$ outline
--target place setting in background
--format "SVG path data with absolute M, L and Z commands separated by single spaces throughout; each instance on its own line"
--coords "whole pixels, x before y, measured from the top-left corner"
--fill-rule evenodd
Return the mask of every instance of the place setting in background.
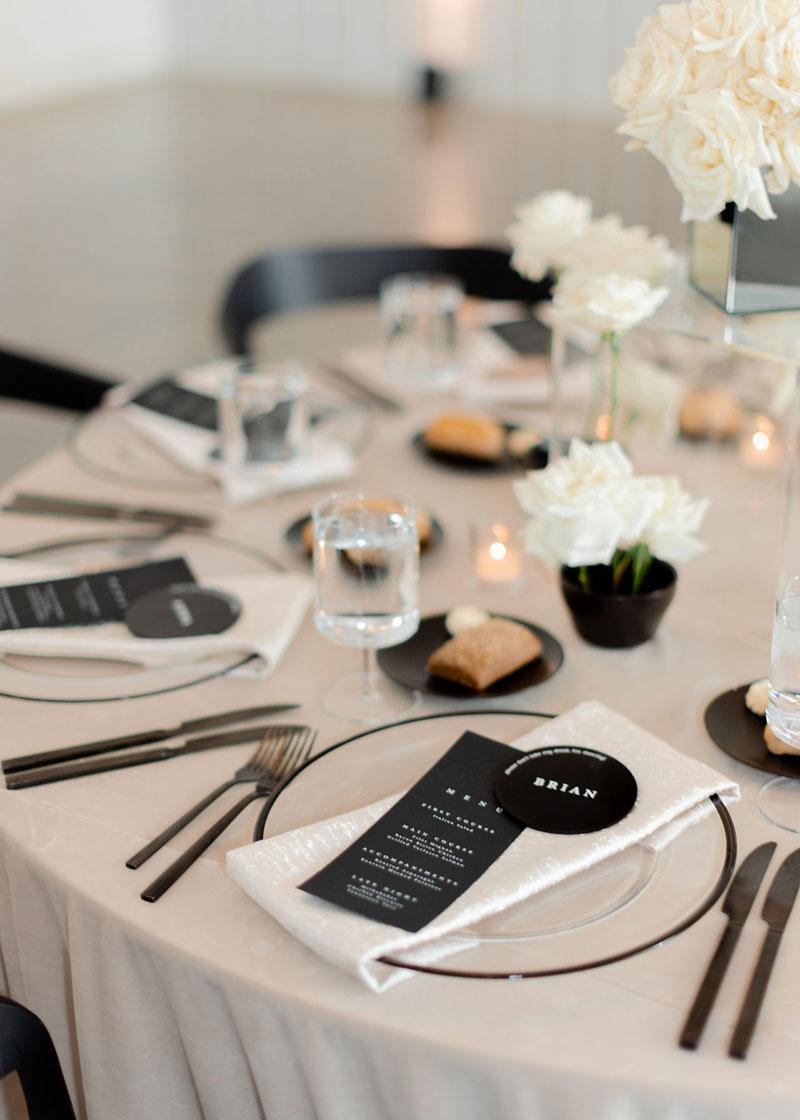
M 94 411 L 74 429 L 68 447 L 79 465 L 111 482 L 147 488 L 221 492 L 226 501 L 237 506 L 273 494 L 345 478 L 354 471 L 356 457 L 371 435 L 371 424 L 367 410 L 310 387 L 309 368 L 296 362 L 259 363 L 243 359 L 227 359 L 192 368 L 141 386 L 120 386 L 109 392 L 102 407 Z
M 734 783 L 677 751 L 594 700 L 559 717 L 508 709 L 456 711 L 409 718 L 346 738 L 309 760 L 262 810 L 252 844 L 228 853 L 228 873 L 249 895 L 310 948 L 379 991 L 416 971 L 463 977 L 515 978 L 581 970 L 636 953 L 686 929 L 717 902 L 735 861 L 735 831 L 725 803 L 739 796 Z
M 464 604 L 446 613 L 421 618 L 417 631 L 403 643 L 378 650 L 378 665 L 394 681 L 424 693 L 464 699 L 471 696 L 482 698 L 508 695 L 544 682 L 558 671 L 564 659 L 563 647 L 550 632 L 532 622 L 503 615 L 492 614 L 473 604 Z
M 478 412 L 448 411 L 434 415 L 423 429 L 412 435 L 412 446 L 423 456 L 432 462 L 454 470 L 469 473 L 508 473 L 542 469 L 548 462 L 546 441 L 538 429 L 507 423 Z
M 293 521 L 285 530 L 285 538 L 297 556 L 308 561 L 312 560 L 314 536 L 312 515 L 309 513 Z M 444 536 L 444 529 L 439 519 L 418 504 L 416 516 L 420 551 L 422 557 L 433 551 L 439 546 Z
M 202 532 L 184 532 L 151 538 L 122 533 L 90 538 L 69 538 L 15 551 L 13 559 L 0 558 L 0 694 L 21 699 L 73 703 L 134 698 L 176 690 L 232 672 L 258 677 L 273 671 L 300 625 L 311 598 L 311 580 L 288 572 L 260 550 Z

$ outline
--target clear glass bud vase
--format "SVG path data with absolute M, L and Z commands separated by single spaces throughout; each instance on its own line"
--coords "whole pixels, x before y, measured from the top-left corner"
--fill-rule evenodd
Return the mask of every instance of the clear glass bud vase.
M 769 677 L 770 684 L 767 711 L 767 721 L 773 734 L 800 751 L 800 384 L 796 384 L 790 436 L 787 493 L 782 555 L 779 567 Z M 800 369 L 795 376 L 800 377 Z

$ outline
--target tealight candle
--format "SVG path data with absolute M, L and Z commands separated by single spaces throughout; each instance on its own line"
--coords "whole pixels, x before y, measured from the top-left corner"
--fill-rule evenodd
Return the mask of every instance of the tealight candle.
M 774 423 L 768 416 L 758 415 L 741 436 L 739 442 L 739 454 L 742 464 L 757 470 L 765 470 L 777 467 L 782 461 L 782 443 L 776 432 Z
M 516 582 L 521 579 L 523 568 L 523 554 L 511 531 L 507 526 L 497 522 L 473 529 L 473 571 L 478 580 L 487 584 L 507 584 Z

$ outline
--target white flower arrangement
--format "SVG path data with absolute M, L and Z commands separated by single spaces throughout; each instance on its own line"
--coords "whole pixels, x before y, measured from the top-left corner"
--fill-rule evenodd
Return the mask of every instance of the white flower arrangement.
M 598 351 L 607 342 L 611 353 L 611 380 L 607 435 L 612 436 L 617 404 L 621 335 L 651 316 L 668 295 L 668 288 L 652 285 L 677 261 L 665 238 L 651 235 L 642 227 L 625 227 L 616 213 L 594 220 L 590 201 L 564 190 L 545 191 L 515 209 L 516 222 L 507 229 L 512 248 L 511 266 L 530 279 L 539 280 L 550 270 L 558 277 L 553 292 L 553 316 L 598 335 Z
M 592 274 L 579 271 L 567 271 L 558 280 L 553 293 L 553 313 L 555 318 L 560 318 L 603 336 L 618 336 L 625 333 L 651 316 L 668 295 L 668 287 L 653 288 L 647 281 L 636 276 L 628 276 L 615 273 Z
M 595 275 L 610 273 L 639 277 L 653 283 L 678 261 L 665 238 L 651 234 L 643 227 L 624 227 L 618 214 L 610 214 L 600 218 L 592 218 L 592 201 L 565 190 L 543 191 L 514 209 L 515 221 L 505 232 L 512 246 L 511 266 L 530 280 L 539 280 L 549 271 L 558 276 L 572 270 Z
M 791 182 L 800 183 L 800 15 L 796 0 L 693 0 L 678 4 L 663 4 L 639 26 L 634 47 L 627 48 L 624 65 L 611 80 L 612 101 L 627 114 L 617 131 L 631 138 L 627 147 L 647 149 L 663 163 L 683 198 L 682 221 L 712 218 L 729 200 L 767 220 L 775 217 L 766 189 L 781 194 Z
M 607 565 L 612 568 L 614 589 L 637 594 L 654 555 L 667 562 L 682 562 L 699 554 L 706 546 L 694 535 L 701 525 L 709 500 L 691 498 L 674 477 L 649 476 L 635 477 L 630 459 L 615 441 L 590 445 L 573 438 L 568 453 L 541 471 L 531 471 L 512 485 L 520 505 L 529 518 L 524 531 L 524 548 L 547 563 L 580 568 L 580 580 L 588 590 L 590 565 Z

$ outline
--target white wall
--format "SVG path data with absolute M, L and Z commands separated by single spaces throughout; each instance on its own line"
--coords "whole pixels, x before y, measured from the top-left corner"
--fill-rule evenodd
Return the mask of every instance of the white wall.
M 6 108 L 100 87 L 163 71 L 172 62 L 173 46 L 169 37 L 172 0 L 1 0 L 0 5 L 0 107 Z
M 636 26 L 656 8 L 657 0 L 171 0 L 176 67 L 188 72 L 327 85 L 341 89 L 393 93 L 411 89 L 423 43 L 452 16 L 472 40 L 475 53 L 471 67 L 455 73 L 454 89 L 470 100 L 537 111 L 609 115 L 608 77 L 620 66 L 625 46 L 633 42 Z M 459 42 L 455 30 L 449 40 L 455 55 L 469 51 L 469 43 Z
M 453 88 L 459 95 L 477 102 L 537 111 L 604 116 L 610 113 L 607 79 L 617 68 L 640 20 L 656 8 L 656 0 L 4 0 L 0 6 L 0 106 L 8 106 L 158 73 L 173 72 L 386 94 L 409 91 L 426 50 L 432 62 L 456 67 Z M 457 68 L 471 55 L 469 67 Z

